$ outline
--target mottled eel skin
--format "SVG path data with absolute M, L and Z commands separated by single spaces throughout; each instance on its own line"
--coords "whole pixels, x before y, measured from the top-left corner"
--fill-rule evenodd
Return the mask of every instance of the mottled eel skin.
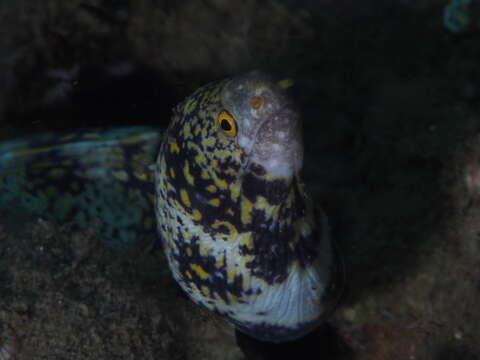
M 148 230 L 152 223 L 150 202 L 153 198 L 158 231 L 173 277 L 193 301 L 227 318 L 241 331 L 260 340 L 278 342 L 299 338 L 312 330 L 331 306 L 335 262 L 325 216 L 319 209 L 315 212 L 300 176 L 303 159 L 303 146 L 299 113 L 283 89 L 262 73 L 249 74 L 209 84 L 199 89 L 175 108 L 171 123 L 163 136 L 149 128 L 138 128 L 82 133 L 76 135 L 15 141 L 0 145 L 0 169 L 21 165 L 28 180 L 23 182 L 14 177 L 0 176 L 1 198 L 21 191 L 28 200 L 25 206 L 40 207 L 39 213 L 54 212 L 83 223 L 107 216 L 104 234 L 106 238 L 124 237 L 123 242 L 136 235 L 135 224 L 142 223 L 141 228 Z M 139 212 L 117 204 L 112 189 L 117 182 L 122 192 L 144 200 Z M 53 179 L 57 179 L 56 185 L 48 187 Z M 31 199 L 46 198 L 38 203 Z M 102 180 L 106 184 L 99 190 Z
M 61 223 L 68 222 L 76 228 L 84 229 L 94 226 L 99 230 L 105 242 L 114 249 L 128 248 L 141 235 L 154 233 L 155 221 L 153 209 L 154 187 L 154 161 L 162 137 L 159 130 L 146 127 L 132 127 L 112 129 L 90 129 L 64 134 L 41 134 L 0 143 L 0 209 L 9 209 L 9 213 L 23 212 Z

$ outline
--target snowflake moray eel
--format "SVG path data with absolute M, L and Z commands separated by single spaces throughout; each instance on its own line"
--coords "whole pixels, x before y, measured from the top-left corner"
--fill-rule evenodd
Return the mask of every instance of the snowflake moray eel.
M 325 215 L 320 209 L 315 209 L 300 176 L 303 160 L 302 126 L 299 111 L 281 86 L 265 75 L 255 72 L 204 85 L 175 107 L 170 125 L 164 133 L 155 129 L 138 127 L 78 132 L 74 134 L 41 135 L 0 143 L 0 204 L 12 203 L 21 204 L 32 212 L 56 220 L 72 220 L 83 227 L 100 219 L 102 235 L 110 243 L 127 243 L 141 232 L 153 232 L 156 225 L 170 269 L 176 281 L 194 302 L 228 319 L 239 330 L 259 340 L 277 342 L 294 340 L 313 330 L 331 308 L 336 280 L 336 263 Z

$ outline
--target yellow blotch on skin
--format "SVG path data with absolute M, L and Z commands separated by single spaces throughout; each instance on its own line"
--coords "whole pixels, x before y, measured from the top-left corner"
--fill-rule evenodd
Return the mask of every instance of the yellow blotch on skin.
M 228 211 L 226 211 L 228 215 L 233 216 L 234 216 L 234 211 L 230 208 L 228 209 L 226 210 Z
M 188 193 L 185 189 L 181 189 L 180 192 L 181 199 L 185 206 L 189 207 L 191 206 L 191 204 Z
M 282 89 L 287 89 L 293 86 L 294 85 L 294 81 L 291 79 L 288 78 L 281 80 L 277 82 L 277 86 Z
M 230 175 L 234 177 L 237 175 L 238 171 L 230 167 L 230 168 L 225 169 L 225 174 Z
M 202 179 L 206 179 L 204 180 L 210 179 L 210 175 L 206 169 L 202 169 L 201 175 Z
M 227 292 L 227 295 L 231 303 L 237 303 L 238 301 L 238 297 L 229 292 Z
M 215 199 L 211 199 L 210 202 L 211 205 L 217 207 L 220 205 L 220 200 L 217 198 L 213 198 Z
M 196 156 L 194 158 L 195 162 L 199 164 L 205 163 L 206 162 L 206 158 L 202 152 L 198 152 Z
M 272 207 L 266 198 L 262 196 L 257 196 L 256 200 L 255 207 L 261 210 L 268 210 Z
M 210 255 L 212 251 L 209 249 L 204 247 L 200 247 L 199 251 L 202 256 Z
M 216 141 L 217 140 L 213 137 L 207 137 L 204 141 L 203 139 L 203 144 L 205 147 L 209 147 L 215 145 Z
M 214 185 L 212 184 L 207 186 L 207 190 L 212 193 L 215 193 L 217 191 L 217 187 Z
M 247 198 L 243 198 L 241 204 L 241 220 L 243 224 L 247 224 L 251 223 L 252 219 L 251 213 L 253 208 L 253 204 Z
M 126 144 L 137 143 L 145 140 L 145 136 L 142 134 L 138 135 L 132 135 L 127 137 L 123 139 L 122 138 L 122 143 Z
M 189 123 L 185 123 L 181 132 L 184 138 L 190 138 L 192 136 L 191 127 Z
M 134 172 L 133 175 L 138 179 L 142 181 L 146 181 L 147 179 L 147 174 L 143 172 Z
M 185 241 L 185 243 L 190 243 L 192 238 L 192 234 L 191 232 L 187 230 L 185 232 L 182 228 L 181 231 L 181 233 Z
M 191 113 L 194 109 L 196 107 L 197 103 L 195 100 L 189 100 L 185 106 L 184 108 L 184 112 L 187 114 Z
M 186 252 L 188 256 L 192 256 L 192 249 L 188 247 L 187 249 L 186 247 Z
M 202 292 L 204 296 L 209 297 L 210 297 L 210 289 L 207 287 L 206 286 L 202 286 Z
M 237 273 L 233 268 L 229 268 L 227 272 L 227 280 L 229 283 L 233 283 L 235 279 L 235 277 L 237 274 Z
M 195 264 L 191 264 L 190 267 L 200 278 L 204 280 L 208 278 L 209 276 L 209 274 L 199 265 Z
M 246 246 L 249 249 L 253 249 L 253 243 L 252 236 L 252 232 L 245 232 L 247 233 L 243 233 L 239 234 L 238 238 L 238 242 L 242 245 Z
M 212 229 L 217 230 L 221 227 L 224 227 L 228 229 L 229 233 L 230 236 L 234 236 L 238 234 L 238 233 L 234 225 L 229 222 L 216 220 L 212 225 Z
M 75 133 L 71 133 L 61 137 L 60 141 L 63 142 L 68 142 L 72 140 L 76 135 Z
M 189 162 L 187 161 L 186 160 L 184 165 L 183 172 L 183 173 L 186 180 L 190 185 L 194 185 L 194 178 L 191 174 L 190 171 Z
M 170 152 L 175 153 L 179 153 L 180 150 L 178 144 L 176 142 L 172 142 L 169 144 L 169 148 Z
M 232 183 L 234 184 L 230 184 L 230 187 L 229 185 L 231 196 L 233 201 L 236 201 L 240 195 L 240 186 L 236 183 Z
M 192 215 L 193 220 L 198 221 L 200 221 L 202 218 L 202 216 L 199 210 L 198 209 L 194 209 Z
M 225 159 L 231 157 L 231 152 L 229 151 L 224 150 L 220 150 L 215 153 L 219 158 Z
M 176 174 L 174 168 L 170 168 L 170 176 L 173 180 L 174 179 L 176 178 Z
M 117 171 L 113 173 L 114 178 L 120 181 L 124 182 L 128 181 L 128 174 L 124 171 Z
M 196 163 L 201 164 L 206 163 L 207 160 L 205 156 L 201 147 L 196 144 L 192 142 L 188 142 L 187 144 L 187 148 L 189 149 L 193 149 L 196 153 L 194 159 Z
M 193 132 L 195 136 L 199 136 L 198 135 L 201 131 L 202 127 L 201 129 L 201 126 L 198 126 L 198 123 L 196 127 L 195 125 Z
M 228 183 L 224 180 L 220 178 L 216 177 L 215 182 L 219 188 L 224 190 L 228 188 Z

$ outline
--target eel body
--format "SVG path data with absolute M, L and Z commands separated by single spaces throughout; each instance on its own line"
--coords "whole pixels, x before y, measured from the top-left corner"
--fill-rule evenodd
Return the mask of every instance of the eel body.
M 241 331 L 259 340 L 276 342 L 289 341 L 301 337 L 317 326 L 331 305 L 331 287 L 334 280 L 334 258 L 325 217 L 320 209 L 315 210 L 300 176 L 303 159 L 303 145 L 300 114 L 284 89 L 261 73 L 250 73 L 245 75 L 208 84 L 194 92 L 175 108 L 170 125 L 164 132 L 149 128 L 127 128 L 99 131 L 86 131 L 68 135 L 48 135 L 0 143 L 0 203 L 18 202 L 41 216 L 72 221 L 84 225 L 101 218 L 103 235 L 108 243 L 127 243 L 141 231 L 154 232 L 155 223 L 173 277 L 193 301 L 228 319 Z
M 157 159 L 155 177 L 157 226 L 173 276 L 194 301 L 228 318 L 242 331 L 258 339 L 277 342 L 298 338 L 314 328 L 326 310 L 326 296 L 332 273 L 333 259 L 326 221 L 321 211 L 317 216 L 300 177 L 303 160 L 303 146 L 300 115 L 292 101 L 278 85 L 261 74 L 252 73 L 247 75 L 210 84 L 198 90 L 175 109 L 172 121 L 165 135 Z
M 73 133 L 41 134 L 0 143 L 0 208 L 36 216 L 59 223 L 67 222 L 82 230 L 95 225 L 106 243 L 112 248 L 123 249 L 133 244 L 139 236 L 151 234 L 155 228 L 155 220 L 153 212 L 153 195 L 154 161 L 162 135 L 158 129 L 146 127 L 131 127 L 111 129 L 84 129 Z

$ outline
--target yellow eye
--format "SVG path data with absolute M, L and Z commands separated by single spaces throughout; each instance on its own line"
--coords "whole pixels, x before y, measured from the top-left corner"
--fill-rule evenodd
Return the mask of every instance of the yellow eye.
M 219 126 L 226 135 L 228 135 L 233 136 L 237 134 L 237 130 L 235 121 L 233 117 L 227 112 L 226 111 L 222 111 L 218 116 L 217 121 Z

